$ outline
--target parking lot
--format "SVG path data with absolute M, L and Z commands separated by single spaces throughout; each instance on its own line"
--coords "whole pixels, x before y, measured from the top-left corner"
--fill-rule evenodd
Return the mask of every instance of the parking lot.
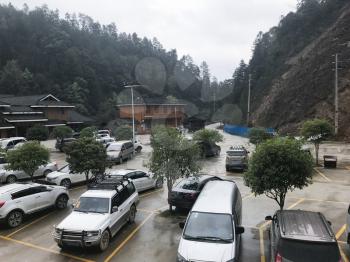
M 93 250 L 71 249 L 61 252 L 54 241 L 52 236 L 53 226 L 61 221 L 65 216 L 71 212 L 71 206 L 65 210 L 59 211 L 51 209 L 27 218 L 24 224 L 15 229 L 0 228 L 0 261 L 156 261 L 176 261 L 177 249 L 181 233 L 178 223 L 186 218 L 186 212 L 182 210 L 177 210 L 172 214 L 168 211 L 167 198 L 167 191 L 164 185 L 164 189 L 150 190 L 140 194 L 140 201 L 135 223 L 131 225 L 127 225 L 112 239 L 109 249 L 103 253 L 99 253 Z M 302 191 L 297 190 L 287 195 L 286 208 L 293 209 L 302 209 L 322 212 L 332 223 L 333 230 L 339 242 L 344 262 L 350 255 L 350 250 L 346 242 L 345 229 L 346 219 L 350 196 L 350 170 L 345 166 L 335 170 L 319 168 L 315 170 L 314 183 Z M 273 214 L 278 208 L 274 201 L 262 196 L 255 197 L 244 184 L 241 173 L 230 173 L 225 171 L 225 152 L 230 145 L 247 144 L 247 140 L 225 134 L 225 141 L 221 144 L 222 152 L 220 157 L 208 159 L 202 162 L 203 172 L 217 175 L 236 181 L 243 197 L 243 225 L 246 231 L 242 236 L 242 251 L 240 261 L 269 261 L 270 257 L 269 250 L 268 224 L 264 220 L 265 216 Z M 121 165 L 113 166 L 117 169 L 124 168 L 136 168 L 145 169 L 144 165 L 149 157 L 150 149 L 145 138 L 143 151 L 133 159 Z M 71 204 L 86 190 L 86 186 L 83 185 L 70 189 Z M 51 156 L 61 167 L 64 163 L 64 154 L 53 152 Z

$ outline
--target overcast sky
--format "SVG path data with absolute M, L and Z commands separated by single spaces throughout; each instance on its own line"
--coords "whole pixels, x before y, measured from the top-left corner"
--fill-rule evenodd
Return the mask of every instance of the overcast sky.
M 198 65 L 203 60 L 208 63 L 212 74 L 221 80 L 231 77 L 234 70 L 241 59 L 248 61 L 251 55 L 252 44 L 259 31 L 266 31 L 271 27 L 278 24 L 281 16 L 295 10 L 297 0 L 25 0 L 14 0 L 10 1 L 0 0 L 0 3 L 11 3 L 15 6 L 21 8 L 25 2 L 31 8 L 45 4 L 51 9 L 58 9 L 62 15 L 66 13 L 84 13 L 103 24 L 115 22 L 119 31 L 129 33 L 136 32 L 140 37 L 157 38 L 167 50 L 176 48 L 179 56 L 190 54 Z

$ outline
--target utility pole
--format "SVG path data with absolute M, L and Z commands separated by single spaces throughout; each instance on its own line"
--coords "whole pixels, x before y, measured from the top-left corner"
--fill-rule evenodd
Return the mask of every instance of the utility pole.
M 248 90 L 248 95 L 247 110 L 247 126 L 249 126 L 250 120 L 250 111 L 251 95 L 251 79 L 252 75 L 250 73 L 249 75 Z
M 214 85 L 213 103 L 213 112 L 215 115 L 216 107 L 216 88 Z
M 338 65 L 339 61 L 338 60 L 338 53 L 336 53 L 335 56 L 335 119 L 334 117 L 335 125 L 335 135 L 338 135 L 339 123 L 339 108 L 338 91 L 338 68 L 339 70 Z

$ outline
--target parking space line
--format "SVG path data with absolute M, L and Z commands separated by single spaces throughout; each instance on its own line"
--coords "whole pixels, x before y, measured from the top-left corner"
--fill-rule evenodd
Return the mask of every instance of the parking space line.
M 315 199 L 306 198 L 303 200 L 308 201 L 323 202 L 327 203 L 338 204 L 343 204 L 347 205 L 350 203 L 346 202 L 338 201 L 329 200 Z M 298 198 L 290 197 L 293 199 L 300 199 Z
M 339 230 L 336 234 L 336 238 L 337 240 L 342 236 L 346 229 L 346 224 L 344 224 Z
M 76 256 L 61 252 L 53 250 L 39 246 L 26 242 L 3 236 L 0 236 L 0 240 L 1 239 L 19 244 L 36 249 L 51 253 L 64 256 L 70 258 L 80 261 L 87 262 L 96 262 L 93 260 L 91 260 Z
M 287 210 L 292 209 L 301 203 L 305 201 L 305 200 L 306 199 L 302 198 L 300 199 L 296 202 L 291 205 L 286 209 L 289 209 Z
M 252 194 L 249 194 L 243 197 L 242 200 L 245 200 L 246 199 L 254 196 L 254 193 L 250 193 Z
M 329 182 L 333 181 L 326 176 L 320 171 L 316 168 L 314 168 L 315 171 L 328 182 Z
M 155 190 L 151 192 L 145 194 L 141 194 L 140 193 L 139 198 L 142 198 L 153 194 L 163 190 L 164 189 L 157 189 L 159 190 Z
M 31 226 L 44 219 L 53 213 L 54 212 L 51 212 L 39 218 L 24 226 L 11 233 L 5 236 L 7 237 L 9 237 L 7 238 L 11 237 L 17 233 Z
M 114 250 L 104 261 L 104 262 L 108 262 L 124 247 L 128 242 L 140 229 L 153 215 L 153 213 L 150 213 L 141 223 L 141 224 L 136 227 L 121 244 L 117 246 Z
M 264 238 L 263 233 L 263 228 L 260 228 L 259 231 L 260 247 L 260 260 L 261 262 L 265 262 L 266 261 L 265 252 L 264 240 L 263 236 Z
M 86 189 L 87 187 L 87 185 L 84 185 L 80 186 L 69 189 L 69 191 L 72 191 L 80 189 L 85 187 Z

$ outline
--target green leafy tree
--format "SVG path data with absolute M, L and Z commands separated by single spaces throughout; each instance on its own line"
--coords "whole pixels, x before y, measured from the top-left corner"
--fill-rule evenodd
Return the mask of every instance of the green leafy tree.
M 20 147 L 16 149 L 12 150 L 8 152 L 6 158 L 8 162 L 6 169 L 10 170 L 14 170 L 23 171 L 30 176 L 31 180 L 33 180 L 33 176 L 35 171 L 42 165 L 48 164 L 49 158 L 49 151 L 38 142 L 36 141 L 31 141 L 24 144 Z
M 49 137 L 49 131 L 47 127 L 40 125 L 35 125 L 27 130 L 27 134 L 26 136 L 28 140 L 32 140 L 43 141 L 47 140 Z
M 182 177 L 187 177 L 191 175 L 195 175 L 200 171 L 200 167 L 197 161 L 199 158 L 199 149 L 194 143 L 188 140 L 174 128 L 159 126 L 152 130 L 151 139 L 151 145 L 153 150 L 149 164 L 150 170 L 158 177 L 165 179 L 167 182 L 168 191 L 170 192 L 176 180 Z
M 223 135 L 218 131 L 214 129 L 203 129 L 196 131 L 193 136 L 193 140 L 198 141 L 202 141 L 212 143 L 222 142 L 223 140 Z
M 89 173 L 93 174 L 93 176 L 100 175 L 104 173 L 107 165 L 107 156 L 105 147 L 94 139 L 88 137 L 84 137 L 79 139 L 70 145 L 67 151 L 67 161 L 69 165 L 70 170 L 74 173 L 84 173 L 86 178 L 86 182 L 90 181 L 89 180 Z
M 296 189 L 301 189 L 312 183 L 312 172 L 313 168 L 312 163 L 312 158 L 307 152 L 303 151 L 301 143 L 293 139 L 287 138 L 276 138 L 265 141 L 258 146 L 249 163 L 248 171 L 244 175 L 245 184 L 251 188 L 252 192 L 256 195 L 264 194 L 277 202 L 281 210 L 283 209 L 287 192 Z
M 64 138 L 68 138 L 72 136 L 73 132 L 73 131 L 70 127 L 66 126 L 58 126 L 53 129 L 53 136 L 56 138 L 62 139 Z
M 272 134 L 268 133 L 264 128 L 252 128 L 249 133 L 249 140 L 251 144 L 257 145 L 263 142 L 268 139 L 270 139 L 273 137 Z
M 301 134 L 305 139 L 313 143 L 315 147 L 315 151 L 316 165 L 318 165 L 319 151 L 320 144 L 325 140 L 333 135 L 333 128 L 331 124 L 326 120 L 322 119 L 315 119 L 313 120 L 305 121 L 302 127 Z
M 90 137 L 90 138 L 94 137 L 95 132 L 97 131 L 96 127 L 85 127 L 87 128 L 83 128 L 80 133 L 80 136 L 81 138 L 86 137 Z
M 114 133 L 115 136 L 117 140 L 132 140 L 132 135 L 133 135 L 131 127 L 127 125 L 125 125 L 117 127 Z

